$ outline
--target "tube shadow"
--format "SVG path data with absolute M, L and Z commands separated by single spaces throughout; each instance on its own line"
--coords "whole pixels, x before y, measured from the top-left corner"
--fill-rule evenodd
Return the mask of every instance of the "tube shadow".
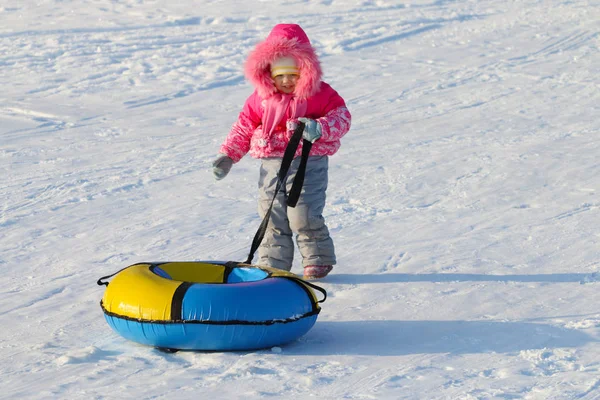
M 523 350 L 568 347 L 577 347 L 597 340 L 584 332 L 544 324 L 516 322 L 480 321 L 388 321 L 330 321 L 318 322 L 307 335 L 286 347 L 285 354 L 320 355 L 359 355 L 396 356 L 429 353 L 469 354 L 494 352 L 501 353 L 517 352 Z

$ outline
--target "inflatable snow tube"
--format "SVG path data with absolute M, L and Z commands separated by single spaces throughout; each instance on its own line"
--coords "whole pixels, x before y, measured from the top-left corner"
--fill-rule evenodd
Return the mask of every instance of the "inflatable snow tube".
M 245 350 L 265 348 L 281 345 L 295 340 L 308 332 L 315 323 L 320 310 L 319 304 L 327 298 L 325 290 L 301 279 L 292 273 L 281 270 L 232 262 L 167 262 L 163 263 L 141 263 L 132 265 L 114 274 L 98 280 L 98 284 L 107 286 L 100 305 L 111 328 L 128 340 L 168 350 Z M 320 291 L 324 296 L 322 300 L 318 300 L 313 289 Z

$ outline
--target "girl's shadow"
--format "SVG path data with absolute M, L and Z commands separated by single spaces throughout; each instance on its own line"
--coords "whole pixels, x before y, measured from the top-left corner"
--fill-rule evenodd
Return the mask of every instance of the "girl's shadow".
M 412 274 L 396 273 L 382 273 L 380 274 L 333 274 L 328 276 L 324 283 L 341 284 L 398 283 L 417 282 L 430 282 L 434 283 L 447 282 L 519 282 L 564 283 L 584 283 L 600 281 L 600 275 L 594 273 L 590 274 L 574 273 L 520 275 L 461 274 L 451 273 Z

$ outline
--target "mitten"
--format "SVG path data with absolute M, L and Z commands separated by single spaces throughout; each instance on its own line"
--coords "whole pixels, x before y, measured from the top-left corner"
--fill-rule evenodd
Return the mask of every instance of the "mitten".
M 322 131 L 321 124 L 313 119 L 301 117 L 302 118 L 298 118 L 298 121 L 303 122 L 305 125 L 303 134 L 303 138 L 313 143 L 321 137 Z
M 212 164 L 213 168 L 213 174 L 216 180 L 220 180 L 226 177 L 230 170 L 233 164 L 233 160 L 226 155 L 221 154 Z

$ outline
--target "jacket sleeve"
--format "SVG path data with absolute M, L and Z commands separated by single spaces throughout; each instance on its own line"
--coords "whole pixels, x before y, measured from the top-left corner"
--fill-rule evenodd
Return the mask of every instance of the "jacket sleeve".
M 243 108 L 239 115 L 237 120 L 233 125 L 229 133 L 220 148 L 219 152 L 228 156 L 236 163 L 245 155 L 249 152 L 250 148 L 251 139 L 257 127 L 261 124 L 260 101 L 256 92 L 247 99 Z
M 321 124 L 322 130 L 322 135 L 320 139 L 322 142 L 338 141 L 348 132 L 351 126 L 351 115 L 348 109 L 344 106 L 341 106 L 330 111 L 323 117 L 316 119 Z
M 324 142 L 338 141 L 349 131 L 351 124 L 351 115 L 343 99 L 333 88 L 329 87 L 330 93 L 327 103 L 324 110 L 324 116 L 317 119 L 322 128 L 322 135 L 320 140 Z

